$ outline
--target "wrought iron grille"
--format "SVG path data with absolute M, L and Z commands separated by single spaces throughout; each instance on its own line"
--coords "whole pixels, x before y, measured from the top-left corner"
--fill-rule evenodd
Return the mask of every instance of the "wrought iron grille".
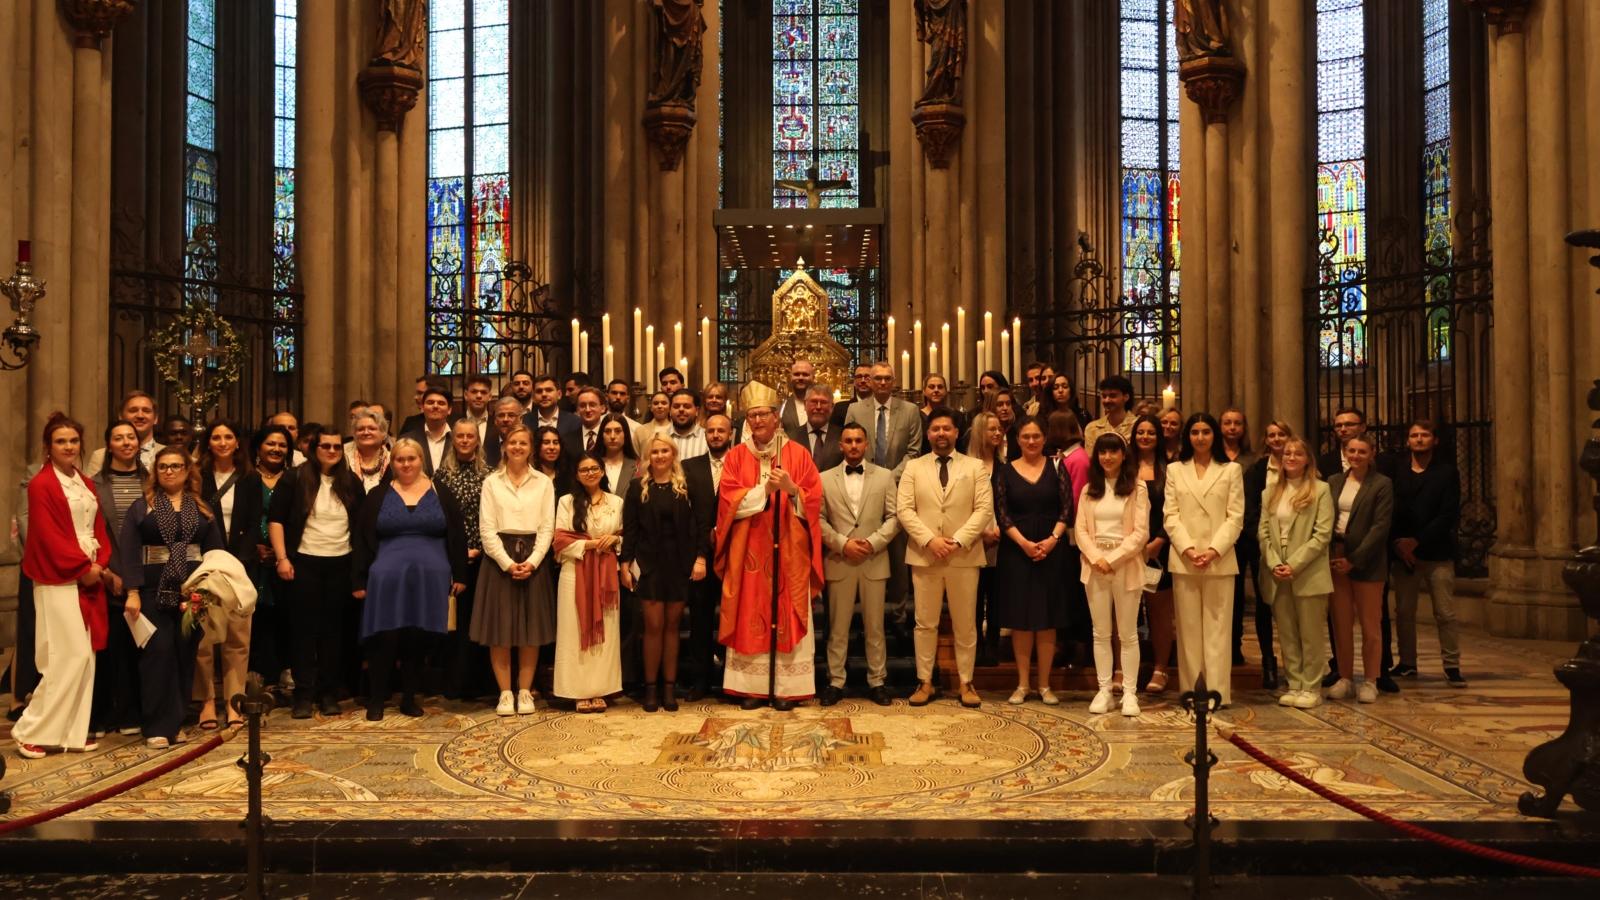
M 572 359 L 571 322 L 575 315 L 558 300 L 550 285 L 536 280 L 528 263 L 513 261 L 493 277 L 479 277 L 484 289 L 469 303 L 463 303 L 459 292 L 465 280 L 458 257 L 431 258 L 429 283 L 434 286 L 426 306 L 426 338 L 430 374 L 463 377 L 470 374 L 508 375 L 516 370 L 563 375 L 577 368 Z M 589 361 L 591 378 L 598 378 L 603 364 L 600 318 L 580 302 L 579 326 L 589 332 Z
M 794 270 L 728 268 L 719 270 L 718 350 L 719 380 L 736 385 L 746 380 L 749 353 L 772 334 L 771 295 Z M 879 269 L 874 268 L 854 269 L 813 270 L 813 276 L 828 293 L 830 303 L 829 334 L 850 353 L 852 366 L 881 359 L 887 346 Z M 848 396 L 850 385 L 832 385 Z
M 1179 359 L 1179 304 L 1173 290 L 1177 272 L 1158 256 L 1146 254 L 1132 273 L 1108 272 L 1086 234 L 1080 233 L 1078 240 L 1079 257 L 1064 295 L 1044 309 L 1040 305 L 1029 272 L 1014 278 L 1013 297 L 1022 310 L 1028 359 L 1050 360 L 1056 372 L 1070 375 L 1085 413 L 1098 415 L 1097 384 L 1106 375 L 1120 374 L 1130 378 L 1137 398 L 1157 398 L 1168 385 L 1182 393 Z
M 186 247 L 184 267 L 149 271 L 115 268 L 110 272 L 109 408 L 116 410 L 127 391 L 140 388 L 152 394 L 158 413 L 194 416 L 197 410 L 179 409 L 169 387 L 156 375 L 155 350 L 148 340 L 190 304 L 209 303 L 233 327 L 249 358 L 240 365 L 240 378 L 225 391 L 214 411 L 197 411 L 202 414 L 224 416 L 252 425 L 277 411 L 302 409 L 303 382 L 299 367 L 279 365 L 284 347 L 303 348 L 303 296 L 299 291 L 275 288 L 272 272 L 256 278 L 230 270 L 219 258 L 214 226 L 202 224 Z
M 1456 217 L 1456 246 L 1433 247 L 1416 259 L 1420 242 L 1415 226 L 1399 220 L 1382 223 L 1369 238 L 1369 261 L 1339 265 L 1337 236 L 1328 231 L 1321 235 L 1316 285 L 1306 289 L 1307 403 L 1315 422 L 1317 443 L 1325 450 L 1336 446 L 1331 423 L 1338 408 L 1361 408 L 1382 452 L 1404 459 L 1409 422 L 1422 416 L 1438 420 L 1444 433 L 1438 453 L 1455 463 L 1461 475 L 1462 513 L 1458 530 L 1460 575 L 1475 577 L 1487 575 L 1487 553 L 1494 540 L 1496 521 L 1492 477 L 1492 284 L 1487 212 L 1466 209 Z

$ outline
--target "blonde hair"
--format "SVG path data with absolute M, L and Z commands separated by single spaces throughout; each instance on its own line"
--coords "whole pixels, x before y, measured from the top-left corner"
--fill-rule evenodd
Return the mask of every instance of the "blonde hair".
M 1309 444 L 1301 438 L 1292 437 L 1284 444 L 1284 453 L 1292 446 L 1297 445 L 1301 447 L 1306 457 L 1306 467 L 1297 481 L 1299 486 L 1291 500 L 1291 507 L 1297 511 L 1304 511 L 1314 502 L 1319 475 Z M 1282 495 L 1288 488 L 1289 476 L 1280 473 L 1275 485 L 1271 499 L 1267 506 L 1267 510 L 1274 509 L 1281 501 Z
M 483 441 L 479 438 L 472 459 L 466 463 L 461 463 L 458 459 L 454 447 L 454 436 L 456 428 L 464 424 L 473 428 L 476 435 L 476 424 L 467 419 L 463 418 L 451 426 L 451 447 L 442 460 L 438 469 L 451 472 L 461 469 L 471 470 L 481 475 L 489 472 L 483 453 Z
M 426 452 L 420 442 L 410 437 L 401 437 L 395 441 L 390 453 L 390 467 L 392 468 L 395 459 L 403 449 L 411 449 L 418 453 L 419 459 L 426 459 Z M 426 474 L 419 472 L 422 477 L 427 478 Z
M 644 463 L 646 467 L 645 477 L 641 478 L 641 501 L 648 501 L 650 487 L 654 480 L 653 475 L 649 471 L 649 454 L 652 446 L 659 443 L 669 448 L 672 452 L 672 459 L 669 474 L 669 483 L 675 496 L 687 497 L 686 480 L 678 458 L 676 445 L 668 438 L 657 432 L 646 442 Z
M 996 458 L 998 448 L 988 446 L 987 430 L 989 422 L 998 418 L 991 412 L 979 412 L 972 417 L 969 429 L 967 455 L 993 463 L 1001 462 Z
M 536 449 L 534 445 L 534 437 L 532 429 L 528 428 L 520 419 L 501 439 L 500 445 L 501 449 L 500 458 L 494 471 L 505 471 L 509 460 L 504 451 L 505 446 L 511 438 L 520 432 L 526 436 L 530 446 L 530 452 L 527 462 L 530 468 L 537 468 Z

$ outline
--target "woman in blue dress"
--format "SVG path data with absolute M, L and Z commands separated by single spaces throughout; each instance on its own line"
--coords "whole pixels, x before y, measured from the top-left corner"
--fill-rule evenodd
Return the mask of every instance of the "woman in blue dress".
M 365 498 L 355 536 L 354 596 L 363 601 L 360 636 L 365 645 L 369 677 L 367 719 L 379 722 L 389 695 L 390 676 L 398 660 L 401 676 L 401 712 L 413 717 L 424 714 L 416 699 L 422 663 L 430 635 L 446 634 L 450 598 L 463 592 L 466 578 L 467 547 L 460 506 L 450 490 L 422 473 L 422 446 L 413 439 L 403 438 L 394 443 L 391 475 Z

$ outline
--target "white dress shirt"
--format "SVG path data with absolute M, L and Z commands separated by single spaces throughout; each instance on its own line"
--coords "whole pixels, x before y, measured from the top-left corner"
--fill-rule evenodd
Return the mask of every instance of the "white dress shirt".
M 500 538 L 501 533 L 536 535 L 533 552 L 526 561 L 537 568 L 551 546 L 555 511 L 555 495 L 552 479 L 531 468 L 517 484 L 505 469 L 499 469 L 485 477 L 481 494 L 479 515 L 480 537 L 484 554 L 506 571 L 514 565 Z
M 846 471 L 844 475 L 844 482 L 846 493 L 850 508 L 853 513 L 859 514 L 862 494 L 864 485 L 864 472 L 852 472 Z M 847 461 L 844 466 L 850 466 Z
M 678 450 L 678 458 L 680 462 L 687 459 L 706 454 L 708 450 L 703 426 L 696 424 L 689 432 L 679 432 L 675 427 L 667 433 Z

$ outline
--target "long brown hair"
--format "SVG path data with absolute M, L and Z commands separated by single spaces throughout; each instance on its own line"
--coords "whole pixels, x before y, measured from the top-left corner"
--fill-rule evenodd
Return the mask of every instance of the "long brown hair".
M 1138 465 L 1137 456 L 1117 431 L 1111 431 L 1099 436 L 1093 446 L 1089 466 L 1089 478 L 1087 484 L 1087 496 L 1091 499 L 1098 500 L 1104 497 L 1106 486 L 1105 472 L 1099 460 L 1100 452 L 1108 450 L 1119 450 L 1123 453 L 1124 459 L 1113 488 L 1115 495 L 1121 497 L 1131 496 L 1137 482 Z
M 165 492 L 160 485 L 158 473 L 160 461 L 168 456 L 182 459 L 188 470 L 183 489 L 185 497 L 193 500 L 204 517 L 209 520 L 213 518 L 213 514 L 208 504 L 203 501 L 200 494 L 200 474 L 199 467 L 180 446 L 167 446 L 156 452 L 146 479 L 144 495 L 148 507 L 153 508 L 157 498 Z

